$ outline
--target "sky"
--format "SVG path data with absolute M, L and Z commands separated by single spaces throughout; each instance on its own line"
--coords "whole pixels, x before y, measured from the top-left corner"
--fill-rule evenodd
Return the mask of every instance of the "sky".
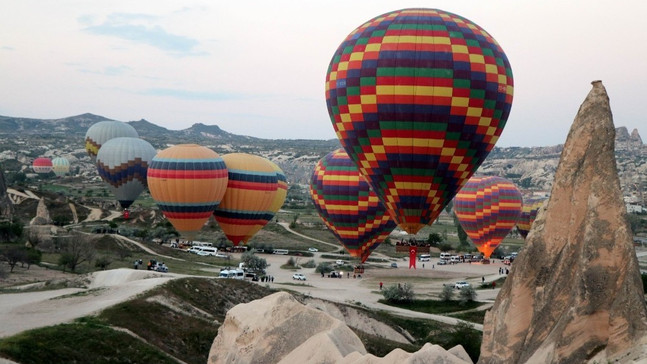
M 647 30 L 644 26 L 647 1 L 557 0 L 453 0 L 449 1 L 337 0 L 238 0 L 234 1 L 88 0 L 0 0 L 0 116 L 52 119 L 90 113 L 121 121 L 146 120 L 169 129 L 185 129 L 196 123 L 216 125 L 231 133 L 274 139 L 331 139 L 336 137 L 325 105 L 324 82 L 328 65 L 335 50 L 349 33 L 371 18 L 400 8 L 431 7 L 458 14 L 481 26 L 495 38 L 507 55 L 513 71 L 515 88 L 512 111 L 497 146 L 545 146 L 563 143 L 577 112 L 595 80 L 602 80 L 609 94 L 615 125 L 639 130 L 647 141 L 644 93 L 647 83 Z

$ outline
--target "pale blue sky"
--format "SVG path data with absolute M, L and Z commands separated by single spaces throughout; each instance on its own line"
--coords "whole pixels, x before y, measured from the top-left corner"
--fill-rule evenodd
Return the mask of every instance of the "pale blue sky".
M 609 94 L 616 125 L 639 129 L 647 137 L 643 91 L 647 86 L 646 60 L 647 32 L 644 27 L 647 2 L 640 0 L 616 1 L 445 0 L 441 1 L 336 0 L 318 1 L 301 0 L 169 1 L 0 0 L 0 115 L 39 118 L 59 118 L 89 112 L 122 121 L 145 119 L 170 129 L 185 129 L 194 123 L 215 124 L 232 133 L 268 138 L 334 139 L 335 135 L 325 107 L 324 80 L 330 57 L 347 34 L 367 20 L 388 11 L 410 7 L 432 7 L 459 14 L 482 26 L 498 41 L 510 59 L 515 79 L 515 96 L 510 117 L 498 146 L 533 146 L 562 144 L 579 106 L 590 89 L 590 80 L 602 79 Z

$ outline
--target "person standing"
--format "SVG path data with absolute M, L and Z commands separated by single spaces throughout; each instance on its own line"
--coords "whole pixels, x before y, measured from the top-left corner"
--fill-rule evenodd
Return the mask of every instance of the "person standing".
M 383 282 L 379 282 L 379 289 L 382 290 L 383 286 Z

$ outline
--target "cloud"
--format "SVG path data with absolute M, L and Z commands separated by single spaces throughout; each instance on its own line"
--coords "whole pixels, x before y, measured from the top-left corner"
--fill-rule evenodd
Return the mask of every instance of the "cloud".
M 170 33 L 160 26 L 154 23 L 159 19 L 155 16 L 144 14 L 132 14 L 116 13 L 108 16 L 106 20 L 101 24 L 91 25 L 93 20 L 91 16 L 83 16 L 76 19 L 82 24 L 87 25 L 83 30 L 91 34 L 114 37 L 130 41 L 137 43 L 149 45 L 164 51 L 179 55 L 199 55 L 194 50 L 199 44 L 198 40 L 188 37 Z
M 8 46 L 2 46 L 0 49 L 8 51 L 14 51 L 15 49 L 14 47 Z
M 186 100 L 203 100 L 218 101 L 239 99 L 248 98 L 245 96 L 240 94 L 219 92 L 199 91 L 195 91 L 176 89 L 153 88 L 140 92 L 145 95 L 169 97 Z

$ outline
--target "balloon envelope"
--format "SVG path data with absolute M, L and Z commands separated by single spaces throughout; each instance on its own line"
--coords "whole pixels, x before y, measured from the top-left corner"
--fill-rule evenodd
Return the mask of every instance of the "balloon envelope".
M 226 189 L 228 178 L 226 165 L 221 157 L 215 152 L 208 148 L 193 144 L 182 144 L 171 147 L 159 152 L 153 159 L 148 171 L 148 185 L 151 195 L 164 215 L 180 233 L 189 240 L 192 240 L 209 218 L 215 208 L 221 201 Z
M 377 196 L 371 189 L 365 179 L 361 176 L 354 163 L 343 149 L 338 149 L 328 154 L 317 163 L 312 175 L 310 185 L 310 195 L 319 214 L 326 225 L 349 253 L 352 257 L 359 257 L 363 263 L 375 248 L 386 239 L 396 225 Z
M 52 160 L 52 170 L 55 174 L 56 176 L 61 177 L 69 173 L 70 169 L 70 164 L 68 160 L 66 158 L 62 157 L 57 157 Z
M 49 158 L 43 157 L 39 157 L 34 160 L 32 165 L 32 169 L 37 173 L 42 174 L 46 174 L 52 171 L 52 160 Z
M 515 225 L 521 212 L 522 202 L 521 193 L 513 183 L 503 178 L 491 176 L 484 177 L 480 176 L 473 176 L 454 198 L 454 209 L 459 222 L 476 247 L 487 259 Z
M 85 148 L 92 160 L 95 160 L 99 150 L 104 143 L 113 138 L 122 137 L 127 137 L 138 138 L 139 136 L 136 130 L 129 124 L 117 121 L 102 121 L 92 125 L 87 131 L 85 137 Z
M 425 225 L 433 222 L 459 189 L 476 170 L 496 143 L 506 123 L 511 107 L 513 92 L 512 72 L 507 58 L 498 44 L 485 30 L 470 21 L 455 14 L 433 9 L 404 9 L 384 14 L 365 23 L 349 34 L 332 57 L 326 77 L 326 103 L 331 120 L 342 145 L 400 227 L 410 233 L 415 233 Z
M 287 193 L 288 186 L 286 176 L 279 166 L 273 162 L 268 160 L 268 161 L 272 166 L 276 173 L 278 187 L 271 204 L 268 210 L 258 219 L 257 223 L 250 231 L 243 240 L 246 245 L 252 237 L 273 219 L 276 214 L 284 204 Z
M 525 239 L 527 235 L 530 230 L 539 210 L 543 205 L 546 199 L 547 198 L 523 198 L 523 205 L 519 219 L 517 223 L 517 228 L 521 236 Z
M 155 149 L 151 144 L 144 140 L 138 138 L 124 137 L 120 137 L 111 139 L 104 143 L 97 154 L 96 163 L 98 172 L 101 177 L 109 186 L 122 208 L 127 209 L 147 187 L 147 172 L 152 160 L 156 153 Z
M 223 156 L 228 172 L 228 182 L 226 191 L 221 203 L 213 212 L 215 219 L 229 240 L 236 246 L 242 241 L 244 242 L 251 238 L 256 225 L 263 223 L 265 214 L 271 206 L 278 189 L 278 180 L 277 173 L 267 159 L 246 153 L 231 153 Z

